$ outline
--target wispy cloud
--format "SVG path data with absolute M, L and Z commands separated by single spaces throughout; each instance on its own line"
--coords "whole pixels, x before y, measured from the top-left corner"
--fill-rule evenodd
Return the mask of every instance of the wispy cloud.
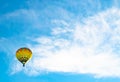
M 33 56 L 32 60 L 27 63 L 25 70 L 24 70 L 26 74 L 33 75 L 38 75 L 42 72 L 65 72 L 69 73 L 86 74 L 91 74 L 96 77 L 120 77 L 120 55 L 119 57 L 120 51 L 119 53 L 120 47 L 120 23 L 119 25 L 120 19 L 120 10 L 115 8 L 113 8 L 106 11 L 97 14 L 91 17 L 85 19 L 81 22 L 77 21 L 69 22 L 64 21 L 66 20 L 52 20 L 52 23 L 56 25 L 55 28 L 51 29 L 51 35 L 53 36 L 44 36 L 36 38 L 33 40 L 37 43 L 33 45 L 31 44 L 30 46 L 33 52 Z M 13 73 L 20 71 L 22 67 L 19 66 L 21 65 L 17 65 L 17 68 L 20 68 L 16 70 L 16 65 L 13 69 Z

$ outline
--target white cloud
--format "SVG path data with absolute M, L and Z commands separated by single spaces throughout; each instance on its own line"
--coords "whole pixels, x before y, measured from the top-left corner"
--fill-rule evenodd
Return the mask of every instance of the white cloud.
M 72 29 L 69 23 L 68 23 L 63 20 L 57 21 L 57 23 L 66 25 L 67 26 L 63 27 L 62 28 L 60 24 L 58 28 L 52 29 L 52 33 L 51 31 L 52 36 L 46 37 L 40 37 L 34 40 L 39 43 L 37 44 L 39 45 L 31 45 L 31 48 L 33 52 L 33 56 L 32 60 L 27 63 L 25 73 L 31 75 L 38 75 L 42 72 L 64 72 L 82 74 L 91 74 L 95 76 L 96 77 L 120 77 L 120 55 L 119 57 L 120 52 L 118 52 L 120 49 L 120 10 L 113 8 L 112 9 L 99 13 L 96 15 L 89 18 L 87 18 L 82 22 L 84 23 L 79 23 L 79 21 L 76 23 L 71 23 L 73 24 Z M 15 73 L 18 70 L 14 70 Z M 118 46 L 116 49 L 116 45 Z

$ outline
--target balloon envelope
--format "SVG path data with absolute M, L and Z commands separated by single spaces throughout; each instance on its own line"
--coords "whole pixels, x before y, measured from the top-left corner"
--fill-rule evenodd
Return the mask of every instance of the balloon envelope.
M 32 56 L 32 51 L 28 48 L 24 48 L 26 47 L 22 48 L 21 48 L 16 51 L 16 58 L 23 64 L 23 68 L 24 67 L 26 63 Z

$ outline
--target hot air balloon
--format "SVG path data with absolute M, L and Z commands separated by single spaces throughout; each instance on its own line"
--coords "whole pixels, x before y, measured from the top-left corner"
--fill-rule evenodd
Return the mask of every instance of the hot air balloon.
M 16 52 L 16 58 L 23 64 L 23 68 L 24 67 L 26 63 L 32 56 L 32 51 L 28 48 L 23 47 L 23 48 L 18 49 Z

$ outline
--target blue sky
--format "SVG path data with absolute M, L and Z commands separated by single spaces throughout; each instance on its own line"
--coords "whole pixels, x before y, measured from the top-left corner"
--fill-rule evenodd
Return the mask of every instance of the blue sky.
M 12 1 L 6 0 L 0 0 L 0 59 L 0 81 L 3 82 L 22 82 L 20 81 L 27 82 L 114 82 L 119 82 L 120 80 L 120 26 L 120 9 L 119 0 L 60 0 L 10 0 Z M 17 49 L 22 47 L 29 47 L 33 53 L 33 57 L 29 60 L 24 68 L 23 68 L 21 63 L 16 59 L 15 54 Z

